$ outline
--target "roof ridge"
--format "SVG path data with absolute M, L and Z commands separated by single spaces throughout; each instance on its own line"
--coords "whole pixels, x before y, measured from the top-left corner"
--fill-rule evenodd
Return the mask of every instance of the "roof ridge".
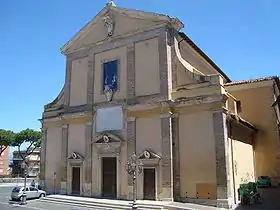
M 279 79 L 279 77 L 277 76 L 266 76 L 268 77 L 253 78 L 245 80 L 240 80 L 234 81 L 224 84 L 225 86 L 229 86 L 243 84 L 252 83 L 266 81 L 277 79 Z

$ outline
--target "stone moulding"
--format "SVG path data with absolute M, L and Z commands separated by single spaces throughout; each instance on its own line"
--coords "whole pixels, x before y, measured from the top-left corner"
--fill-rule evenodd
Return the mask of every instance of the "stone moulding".
M 118 154 L 120 153 L 123 140 L 116 135 L 109 133 L 99 133 L 94 137 L 92 142 L 96 148 L 99 154 L 107 154 L 109 153 Z
M 139 156 L 138 158 L 140 159 L 144 166 L 156 166 L 158 165 L 160 160 L 161 160 L 161 156 L 150 150 L 144 150 Z
M 64 96 L 64 91 L 65 85 L 64 85 L 57 97 L 50 103 L 45 105 L 44 107 L 45 111 L 47 109 L 56 108 L 55 106 Z
M 190 106 L 200 104 L 204 104 L 216 102 L 223 102 L 224 100 L 224 94 L 213 94 L 211 95 L 203 95 L 191 97 L 188 97 L 175 100 L 164 100 L 156 101 L 150 104 L 140 104 L 132 106 L 127 106 L 127 110 L 131 111 L 145 110 L 145 108 L 150 108 L 152 104 L 153 107 L 154 105 L 154 108 L 160 107 L 164 108 L 168 108 L 184 106 Z
M 76 152 L 72 152 L 70 156 L 67 157 L 69 158 L 67 158 L 71 166 L 78 166 L 82 165 L 83 161 L 84 161 L 84 157 L 80 155 L 80 154 Z
M 97 24 L 98 24 L 100 19 L 105 17 L 108 13 L 113 13 L 121 15 L 126 16 L 129 18 L 135 18 L 140 19 L 153 20 L 153 24 L 149 25 L 145 28 L 137 29 L 126 34 L 124 35 L 129 36 L 144 30 L 150 30 L 158 25 L 166 26 L 170 25 L 178 30 L 179 30 L 184 27 L 184 24 L 177 18 L 170 18 L 170 17 L 166 15 L 147 12 L 142 11 L 138 10 L 127 9 L 113 6 L 106 6 L 84 27 L 70 40 L 62 47 L 61 48 L 61 52 L 64 54 L 68 54 L 74 51 L 80 49 L 73 49 L 73 44 L 87 35 L 92 29 Z M 109 33 L 114 27 L 111 23 L 106 26 L 109 26 L 108 31 Z M 123 35 L 119 35 L 117 38 L 123 37 Z

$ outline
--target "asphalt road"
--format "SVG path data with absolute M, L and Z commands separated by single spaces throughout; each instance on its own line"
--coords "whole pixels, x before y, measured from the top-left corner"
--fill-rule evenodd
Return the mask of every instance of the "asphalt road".
M 260 204 L 256 204 L 251 206 L 240 206 L 235 209 L 238 210 L 280 210 L 280 188 L 265 188 L 263 189 L 259 189 L 259 191 L 263 200 L 264 201 Z
M 82 207 L 68 205 L 52 203 L 43 202 L 38 200 L 39 199 L 32 200 L 28 200 L 26 205 L 19 205 L 19 203 L 17 202 L 11 202 L 10 199 L 10 194 L 13 188 L 14 187 L 5 187 L 0 185 L 0 210 L 9 210 L 13 209 L 22 210 L 93 210 L 95 209 Z
M 28 200 L 26 205 L 22 206 L 18 202 L 14 202 L 10 201 L 10 194 L 13 188 L 14 187 L 9 187 L 1 186 L 0 184 L 0 210 L 9 210 L 13 209 L 22 210 L 94 210 L 93 208 L 89 208 L 70 205 L 66 205 L 59 203 L 51 203 L 40 201 L 39 199 L 29 200 Z M 245 206 L 247 207 L 241 206 L 237 207 L 236 210 L 280 210 L 280 188 L 271 188 L 269 189 L 261 189 L 260 192 L 263 198 L 263 203 L 252 206 Z

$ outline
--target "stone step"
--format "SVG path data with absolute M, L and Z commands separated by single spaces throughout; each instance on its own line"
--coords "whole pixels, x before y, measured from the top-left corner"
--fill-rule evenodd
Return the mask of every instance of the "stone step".
M 126 210 L 131 209 L 132 205 L 132 201 L 111 200 L 107 199 L 100 199 L 81 197 L 72 196 L 56 195 L 51 195 L 40 199 L 40 201 L 45 202 L 61 203 L 74 205 L 79 206 L 89 207 L 97 209 L 111 210 L 115 209 L 122 210 Z M 144 201 L 140 200 L 142 201 L 137 201 L 137 206 L 139 210 L 174 210 L 178 208 L 166 207 L 165 207 L 164 203 L 152 201 Z

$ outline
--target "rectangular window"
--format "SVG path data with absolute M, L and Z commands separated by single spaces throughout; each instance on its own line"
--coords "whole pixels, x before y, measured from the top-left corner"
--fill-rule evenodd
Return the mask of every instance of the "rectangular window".
M 117 91 L 118 87 L 118 60 L 115 60 L 111 61 L 103 63 L 103 90 L 104 92 L 105 88 L 109 88 L 113 90 L 113 91 Z

